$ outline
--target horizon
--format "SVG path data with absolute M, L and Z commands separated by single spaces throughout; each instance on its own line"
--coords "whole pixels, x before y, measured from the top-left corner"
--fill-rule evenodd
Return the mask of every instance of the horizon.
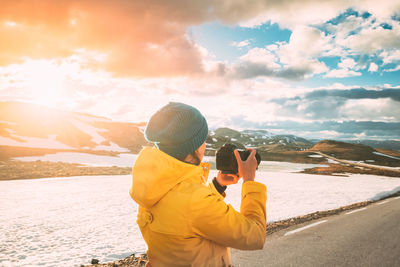
M 109 118 L 116 121 L 146 123 L 154 112 L 170 101 L 184 102 L 199 109 L 207 119 L 210 129 L 225 127 L 238 130 L 266 130 L 274 134 L 290 134 L 309 139 L 360 140 L 400 140 L 400 3 L 367 1 L 351 5 L 346 1 L 319 2 L 314 0 L 308 1 L 274 2 L 256 1 L 250 5 L 245 2 L 216 3 L 199 1 L 183 3 L 153 1 L 143 5 L 123 0 L 108 3 L 69 1 L 22 1 L 19 5 L 6 0 L 0 13 L 0 98 L 4 101 L 18 101 Z
M 317 141 L 340 141 L 344 142 L 349 141 L 376 141 L 380 142 L 387 141 L 393 141 L 400 142 L 400 139 L 373 139 L 363 138 L 345 139 L 323 138 L 313 138 L 305 137 L 298 135 L 287 133 L 285 132 L 277 133 L 272 130 L 268 129 L 246 128 L 238 128 L 222 126 L 220 127 L 209 127 L 209 134 L 212 130 L 214 132 L 219 129 L 228 129 L 236 131 L 242 133 L 245 131 L 265 131 L 270 134 L 274 136 L 294 136 L 306 139 L 306 140 L 314 142 Z M 109 120 L 116 123 L 130 123 L 138 125 L 146 125 L 147 121 L 141 121 L 137 122 L 114 120 L 104 116 L 100 116 L 95 114 L 91 114 L 82 112 L 77 112 L 66 109 L 61 109 L 53 107 L 47 106 L 42 105 L 34 103 L 17 101 L 0 101 L 0 107 L 2 103 L 12 103 L 30 105 L 34 106 L 38 112 L 34 111 L 38 117 L 42 116 L 40 119 L 45 121 L 46 119 L 47 113 L 43 112 L 42 108 L 44 107 L 48 109 L 54 109 L 52 110 L 68 113 L 74 113 L 80 115 L 102 119 Z M 8 123 L 0 118 L 0 122 L 2 121 Z M 63 119 L 63 115 L 61 117 L 57 119 Z M 13 124 L 14 122 L 9 121 Z

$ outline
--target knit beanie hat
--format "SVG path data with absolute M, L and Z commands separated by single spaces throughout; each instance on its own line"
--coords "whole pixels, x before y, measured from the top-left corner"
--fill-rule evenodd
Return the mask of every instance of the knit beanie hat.
M 206 121 L 202 114 L 194 107 L 181 103 L 175 102 L 171 102 L 160 109 L 154 114 L 151 117 L 146 127 L 144 135 L 147 141 L 152 142 L 161 150 L 174 157 L 180 159 L 193 152 L 199 148 L 203 144 L 207 137 L 208 133 L 208 126 Z

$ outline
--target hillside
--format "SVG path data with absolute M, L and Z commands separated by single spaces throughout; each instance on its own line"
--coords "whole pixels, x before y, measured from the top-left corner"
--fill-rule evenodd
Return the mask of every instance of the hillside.
M 121 153 L 138 153 L 144 145 L 152 145 L 145 141 L 143 133 L 145 123 L 116 122 L 106 118 L 83 113 L 69 112 L 27 103 L 15 102 L 0 102 L 0 159 L 5 160 L 20 156 L 36 156 L 60 152 L 79 152 L 112 155 L 117 155 Z M 376 149 L 365 145 L 326 140 L 315 143 L 303 138 L 292 135 L 276 135 L 266 130 L 247 130 L 239 131 L 225 127 L 210 131 L 206 141 L 206 155 L 214 156 L 217 149 L 227 142 L 235 143 L 239 148 L 249 147 L 257 149 L 263 160 L 303 163 L 327 163 L 327 159 L 320 157 L 315 157 L 315 152 L 319 151 L 337 158 L 387 166 L 397 166 L 400 152 L 386 149 Z
M 372 147 L 376 149 L 384 149 L 395 150 L 400 151 L 400 141 L 396 140 L 347 140 L 343 142 L 358 144 L 363 144 Z
M 313 143 L 303 138 L 291 135 L 275 135 L 265 130 L 250 130 L 238 131 L 228 128 L 219 128 L 214 131 L 210 131 L 209 135 L 206 141 L 209 154 L 213 154 L 213 152 L 227 142 L 235 143 L 239 148 L 248 147 L 257 148 L 257 150 L 267 152 L 299 151 L 305 150 L 312 147 Z
M 15 102 L 0 102 L 0 145 L 24 147 L 36 148 L 85 150 L 102 150 L 120 152 L 129 152 L 136 153 L 140 151 L 142 147 L 146 142 L 141 131 L 145 124 L 115 122 L 106 118 L 79 113 L 62 111 L 55 109 L 27 103 Z
M 385 150 L 380 150 L 378 151 L 372 147 L 360 144 L 352 144 L 338 141 L 330 140 L 323 140 L 314 145 L 309 151 L 317 151 L 339 159 L 357 161 L 375 165 L 394 167 L 400 166 L 400 160 L 394 156 L 390 156 L 390 154 L 397 155 L 397 151 Z

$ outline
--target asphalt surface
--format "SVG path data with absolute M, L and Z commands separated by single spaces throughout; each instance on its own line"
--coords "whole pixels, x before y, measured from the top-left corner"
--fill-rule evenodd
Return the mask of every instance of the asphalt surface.
M 357 210 L 350 211 L 291 227 L 268 236 L 263 250 L 253 251 L 241 251 L 232 249 L 232 262 L 235 267 L 242 266 L 350 266 L 389 266 L 400 267 L 400 197 L 383 200 Z

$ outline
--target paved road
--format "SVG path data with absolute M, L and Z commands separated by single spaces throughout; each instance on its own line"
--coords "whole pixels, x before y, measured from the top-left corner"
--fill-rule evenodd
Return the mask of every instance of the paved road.
M 232 260 L 235 267 L 240 266 L 339 266 L 400 266 L 400 196 L 377 202 L 366 207 L 303 224 L 294 226 L 268 236 L 263 250 L 255 251 L 244 251 L 232 250 Z

